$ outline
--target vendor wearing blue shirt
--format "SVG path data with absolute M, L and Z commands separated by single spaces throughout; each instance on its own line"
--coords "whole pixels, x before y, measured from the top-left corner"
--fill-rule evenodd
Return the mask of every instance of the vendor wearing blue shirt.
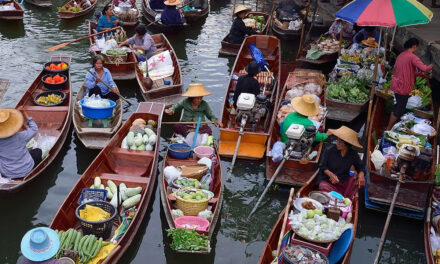
M 107 5 L 103 8 L 102 12 L 102 16 L 99 18 L 97 27 L 97 31 L 100 32 L 107 29 L 110 29 L 119 25 L 122 26 L 124 25 L 122 21 L 121 21 L 114 15 L 112 6 L 111 5 Z M 111 34 L 111 32 L 108 32 L 104 35 Z
M 110 71 L 106 68 L 103 67 L 104 59 L 101 55 L 97 55 L 93 60 L 93 67 L 90 71 L 98 77 L 97 78 L 88 72 L 86 75 L 85 82 L 87 90 L 85 94 L 89 96 L 95 95 L 95 96 L 99 95 L 102 99 L 103 98 L 109 99 L 116 102 L 120 98 L 117 94 L 116 85 L 113 80 Z M 104 83 L 108 84 L 113 89 L 109 89 Z
M 183 24 L 182 17 L 180 12 L 181 11 L 176 9 L 176 5 L 180 4 L 180 0 L 168 0 L 164 2 L 166 6 L 161 14 L 161 20 L 162 24 L 169 25 L 178 25 Z
M 353 38 L 353 43 L 356 43 L 361 44 L 362 39 L 363 40 L 366 40 L 371 37 L 374 37 L 376 42 L 379 42 L 379 32 L 374 28 L 376 27 L 365 27 L 355 34 Z

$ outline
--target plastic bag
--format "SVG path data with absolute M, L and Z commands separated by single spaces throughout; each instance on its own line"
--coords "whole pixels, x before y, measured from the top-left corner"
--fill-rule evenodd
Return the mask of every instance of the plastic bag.
M 172 218 L 175 219 L 178 217 L 183 216 L 184 216 L 183 210 L 182 212 L 180 209 L 172 209 L 171 212 Z
M 194 145 L 193 144 L 193 141 L 195 133 L 196 132 L 192 132 L 188 133 L 188 134 L 185 139 L 185 143 L 189 145 L 190 146 Z M 202 138 L 200 134 L 198 134 L 196 141 L 196 145 L 194 146 L 200 146 L 201 144 L 201 142 Z
M 372 161 L 374 165 L 376 170 L 379 171 L 382 167 L 383 165 L 386 161 L 385 157 L 383 155 L 380 151 L 376 149 L 376 151 L 375 149 L 371 155 L 371 161 Z
M 421 106 L 422 104 L 422 100 L 420 96 L 418 95 L 413 95 L 415 96 L 411 96 L 408 100 L 406 107 L 409 108 L 416 108 Z
M 200 135 L 201 139 L 200 145 L 205 146 L 208 141 L 208 139 L 209 135 L 206 133 Z
M 213 178 L 212 180 L 212 175 L 209 173 L 206 174 L 201 178 L 200 183 L 201 184 L 201 188 L 206 190 L 210 190 L 210 186 L 212 182 Z
M 297 89 L 293 88 L 293 89 L 288 90 L 286 93 L 285 99 L 287 100 L 291 100 L 291 99 L 296 97 L 300 97 L 304 94 L 303 90 L 299 89 Z
M 118 45 L 115 39 L 111 39 L 106 41 L 105 41 L 102 47 L 100 47 L 102 54 L 106 54 L 107 50 L 113 49 L 117 47 Z
M 197 163 L 199 164 L 203 164 L 207 166 L 209 170 L 211 170 L 212 164 L 212 160 L 206 157 L 201 158 L 200 161 L 199 159 Z
M 170 184 L 176 179 L 180 177 L 181 177 L 181 171 L 179 171 L 176 167 L 172 166 L 168 166 L 164 168 L 164 173 L 166 181 L 167 179 L 168 184 Z
M 42 158 L 44 159 L 47 155 L 51 148 L 52 148 L 56 141 L 57 137 L 51 136 L 47 136 L 39 134 L 34 144 L 34 148 L 40 148 L 42 151 Z
M 279 141 L 277 141 L 273 146 L 271 153 L 272 157 L 272 161 L 275 162 L 280 162 L 283 158 L 283 153 L 286 146 L 283 142 Z
M 382 152 L 384 157 L 386 158 L 391 157 L 389 158 L 396 159 L 398 155 L 398 153 L 397 148 L 393 146 L 388 147 L 384 148 L 383 148 Z
M 433 227 L 431 227 L 431 233 L 429 238 L 430 240 L 431 248 L 432 252 L 434 252 L 438 249 L 440 249 L 440 238 L 436 233 Z
M 411 131 L 422 135 L 429 136 L 432 134 L 435 129 L 429 125 L 424 123 L 417 123 L 419 124 L 415 124 L 411 129 Z
M 212 219 L 212 211 L 206 209 L 204 210 L 199 212 L 198 215 L 200 217 L 204 218 L 209 221 L 213 220 Z

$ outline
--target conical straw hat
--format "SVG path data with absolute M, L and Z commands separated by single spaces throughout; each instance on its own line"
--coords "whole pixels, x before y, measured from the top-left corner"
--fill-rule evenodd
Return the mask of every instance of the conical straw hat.
M 361 148 L 362 148 L 358 140 L 358 133 L 351 129 L 345 126 L 341 126 L 340 128 L 336 129 L 329 129 L 330 132 L 337 137 L 346 142 L 356 147 Z
M 291 104 L 294 110 L 300 114 L 305 116 L 310 117 L 317 115 L 319 112 L 319 108 L 315 99 L 312 95 L 307 94 L 300 97 L 296 97 L 291 100 Z
M 180 0 L 168 0 L 164 2 L 165 5 L 174 6 L 180 4 Z
M 182 94 L 182 96 L 189 97 L 197 97 L 210 95 L 211 93 L 205 89 L 202 83 L 192 83 L 184 94 Z
M 6 138 L 11 136 L 18 132 L 23 125 L 24 120 L 23 116 L 21 112 L 15 109 L 0 109 L 0 138 Z
M 251 10 L 244 5 L 238 5 L 235 9 L 234 11 L 234 15 L 240 12 L 245 11 L 249 11 Z

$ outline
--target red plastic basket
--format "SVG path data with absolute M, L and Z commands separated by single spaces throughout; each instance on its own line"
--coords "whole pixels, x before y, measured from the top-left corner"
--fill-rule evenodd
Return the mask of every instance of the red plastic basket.
M 174 222 L 176 226 L 176 228 L 193 229 L 194 229 L 198 231 L 207 231 L 210 225 L 209 221 L 204 218 L 196 216 L 180 216 L 174 220 Z

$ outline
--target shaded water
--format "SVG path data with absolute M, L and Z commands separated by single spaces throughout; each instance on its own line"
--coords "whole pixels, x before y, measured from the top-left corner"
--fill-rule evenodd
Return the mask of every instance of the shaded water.
M 263 190 L 265 165 L 239 161 L 235 167 L 231 182 L 226 182 L 222 214 L 212 241 L 213 252 L 206 256 L 182 255 L 173 253 L 169 247 L 169 241 L 164 230 L 168 228 L 160 203 L 159 192 L 157 186 L 146 216 L 132 245 L 120 263 L 257 263 L 265 242 L 272 228 L 287 200 L 288 190 L 282 188 L 268 193 L 261 206 L 249 223 L 245 220 L 256 200 Z M 37 226 L 48 226 L 57 210 L 74 184 L 98 153 L 84 148 L 71 130 L 63 149 L 41 178 L 15 195 L 0 197 L 0 263 L 15 263 L 19 255 L 21 238 L 27 230 Z M 87 22 L 92 18 L 92 14 L 74 21 L 64 22 L 58 19 L 55 7 L 64 4 L 59 0 L 55 0 L 53 9 L 41 9 L 25 3 L 25 17 L 23 22 L 14 23 L 0 22 L 0 78 L 11 79 L 11 86 L 0 106 L 14 106 L 50 56 L 44 49 L 85 35 L 87 31 Z M 205 22 L 177 35 L 168 37 L 175 50 L 181 65 L 185 86 L 192 81 L 202 82 L 213 94 L 207 98 L 217 115 L 221 112 L 224 93 L 234 58 L 218 58 L 218 52 L 221 40 L 228 31 L 231 24 L 230 15 L 233 1 L 213 1 L 210 14 Z M 393 217 L 381 263 L 424 263 L 423 228 L 422 222 L 397 217 Z M 360 211 L 358 229 L 352 255 L 352 263 L 373 263 L 386 215 L 364 209 L 362 203 Z M 77 91 L 82 84 L 86 69 L 90 67 L 90 57 L 88 51 L 88 40 L 68 46 L 54 53 L 65 53 L 73 55 L 71 70 L 73 90 Z M 124 120 L 136 110 L 137 102 L 142 100 L 136 81 L 117 82 L 121 93 L 133 103 L 131 107 L 124 106 Z M 292 59 L 297 43 L 283 43 L 283 59 Z M 160 155 L 164 154 L 166 144 L 163 138 Z M 224 160 L 222 164 L 225 172 L 230 162 Z M 163 137 L 169 136 L 170 130 L 165 128 Z M 99 11 L 106 2 L 100 2 L 98 8 Z

